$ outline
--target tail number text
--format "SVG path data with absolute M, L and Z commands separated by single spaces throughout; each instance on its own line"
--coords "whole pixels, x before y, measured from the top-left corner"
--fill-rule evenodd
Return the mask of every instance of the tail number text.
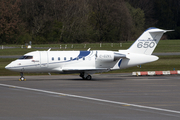
M 138 48 L 153 48 L 155 46 L 155 42 L 139 42 L 137 45 Z

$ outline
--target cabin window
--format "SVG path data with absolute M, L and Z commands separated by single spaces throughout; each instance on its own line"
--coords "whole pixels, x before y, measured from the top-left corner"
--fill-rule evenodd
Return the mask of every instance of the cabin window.
M 18 59 L 33 59 L 33 56 L 23 56 Z
M 64 60 L 66 60 L 66 57 L 64 57 Z
M 54 61 L 54 57 L 52 57 L 52 61 Z
M 58 57 L 59 62 L 60 61 L 60 57 Z
M 32 59 L 34 57 L 32 56 L 28 56 L 24 59 Z

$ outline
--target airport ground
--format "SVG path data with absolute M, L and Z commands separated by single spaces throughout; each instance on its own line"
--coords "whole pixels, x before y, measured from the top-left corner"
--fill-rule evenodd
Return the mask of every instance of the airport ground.
M 72 44 L 46 44 L 32 45 L 32 49 L 28 49 L 23 45 L 1 45 L 0 48 L 0 76 L 14 76 L 19 75 L 19 73 L 10 71 L 5 69 L 4 69 L 7 64 L 23 55 L 24 54 L 32 51 L 41 50 L 47 50 L 50 48 L 53 50 L 86 50 L 91 47 L 91 50 L 111 50 L 116 51 L 120 50 L 127 49 L 132 45 L 134 41 L 128 41 L 124 43 L 92 43 Z M 117 71 L 113 71 L 113 73 L 130 73 L 136 71 L 159 71 L 176 70 L 180 70 L 180 40 L 161 40 L 155 50 L 153 54 L 153 55 L 157 55 L 159 58 L 159 60 L 154 62 L 142 65 L 141 67 L 137 66 L 126 69 L 119 70 Z M 30 75 L 37 75 L 36 73 L 34 74 L 27 74 Z
M 137 77 L 132 75 L 128 73 L 121 73 L 119 74 L 97 74 L 93 75 L 93 80 L 83 80 L 77 75 L 54 75 L 50 76 L 46 75 L 40 76 L 26 76 L 27 81 L 18 81 L 19 76 L 0 76 L 0 119 L 3 120 L 21 120 L 19 119 L 28 120 L 94 120 L 98 119 L 99 120 L 180 120 L 180 75 L 160 76 L 141 76 Z
M 9 64 L 13 60 L 30 51 L 37 50 L 35 49 L 30 50 L 18 48 L 19 49 L 4 49 L 0 51 L 0 91 L 0 120 L 17 120 L 21 119 L 26 120 L 89 120 L 99 119 L 108 120 L 167 120 L 180 120 L 180 75 L 160 76 L 141 76 L 139 77 L 131 76 L 131 72 L 135 71 L 152 70 L 172 70 L 174 69 L 179 70 L 180 66 L 179 61 L 180 57 L 179 40 L 168 40 L 166 41 L 162 40 L 158 45 L 154 53 L 161 58 L 157 61 L 152 63 L 144 64 L 142 68 L 134 67 L 128 69 L 117 71 L 123 73 L 109 74 L 97 74 L 93 75 L 93 81 L 82 80 L 78 75 L 51 75 L 53 76 L 34 74 L 25 74 L 27 81 L 22 82 L 18 81 L 19 77 L 19 73 L 9 71 L 4 69 L 5 65 Z M 112 48 L 110 45 L 106 45 L 101 49 L 115 50 L 119 50 L 119 43 Z M 122 49 L 127 49 L 132 43 L 131 41 L 130 43 L 122 45 Z M 83 50 L 87 50 L 90 46 L 93 50 L 97 48 L 87 45 L 85 49 L 83 44 Z M 48 50 L 49 47 L 45 46 Z

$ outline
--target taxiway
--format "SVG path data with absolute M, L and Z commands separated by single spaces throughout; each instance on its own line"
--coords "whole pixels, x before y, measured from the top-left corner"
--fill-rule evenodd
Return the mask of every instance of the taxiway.
M 28 81 L 18 81 L 19 76 L 0 76 L 0 119 L 3 120 L 11 120 L 9 119 L 17 120 L 21 119 L 26 120 L 83 120 L 91 120 L 97 119 L 110 120 L 161 120 L 159 119 L 166 120 L 180 120 L 180 79 L 179 75 L 161 76 L 141 76 L 137 77 L 130 74 L 95 74 L 92 81 L 85 80 L 81 80 L 77 75 L 64 75 L 42 76 L 25 76 Z

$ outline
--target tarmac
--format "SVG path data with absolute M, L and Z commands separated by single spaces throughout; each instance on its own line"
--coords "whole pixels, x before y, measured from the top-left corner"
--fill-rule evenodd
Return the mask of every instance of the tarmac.
M 140 77 L 132 76 L 130 72 L 126 74 L 96 74 L 92 76 L 94 78 L 91 80 L 83 80 L 77 75 L 56 75 L 48 76 L 50 75 L 38 76 L 25 76 L 28 81 L 18 81 L 19 76 L 0 76 L 0 120 L 69 120 L 180 120 L 180 75 L 156 76 L 138 76 Z

